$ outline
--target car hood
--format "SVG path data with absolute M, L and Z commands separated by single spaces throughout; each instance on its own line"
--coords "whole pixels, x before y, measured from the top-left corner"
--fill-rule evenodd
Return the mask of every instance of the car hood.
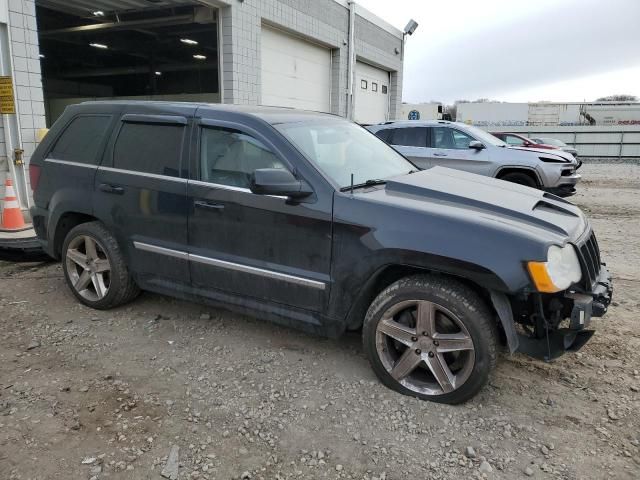
M 575 163 L 575 159 L 572 155 L 565 151 L 560 149 L 544 149 L 536 148 L 514 147 L 506 147 L 512 150 L 516 150 L 526 152 L 532 152 L 539 156 L 543 156 L 552 158 L 556 158 L 559 160 L 563 160 L 569 163 Z
M 428 170 L 393 178 L 387 181 L 385 188 L 378 191 L 376 196 L 386 203 L 397 203 L 410 208 L 426 210 L 438 216 L 446 215 L 461 218 L 465 221 L 487 224 L 492 224 L 496 228 L 504 228 L 524 234 L 531 238 L 548 242 L 564 243 L 568 240 L 577 240 L 587 228 L 587 219 L 578 207 L 560 197 L 531 188 L 487 177 L 442 167 L 435 167 Z

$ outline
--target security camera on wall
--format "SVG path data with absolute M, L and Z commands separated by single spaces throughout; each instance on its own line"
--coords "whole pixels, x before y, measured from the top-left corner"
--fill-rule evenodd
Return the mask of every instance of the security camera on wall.
M 404 31 L 405 34 L 411 35 L 414 33 L 418 26 L 418 24 L 415 20 L 411 19 L 405 28 Z

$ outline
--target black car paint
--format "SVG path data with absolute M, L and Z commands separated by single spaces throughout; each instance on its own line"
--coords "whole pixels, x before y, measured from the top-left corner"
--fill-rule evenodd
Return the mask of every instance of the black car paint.
M 342 192 L 298 151 L 273 125 L 332 116 L 284 110 L 149 102 L 92 102 L 69 107 L 34 153 L 32 163 L 45 168 L 32 211 L 44 249 L 53 257 L 59 257 L 60 239 L 55 237 L 61 217 L 70 213 L 88 215 L 101 221 L 115 234 L 136 281 L 144 289 L 223 306 L 317 333 L 336 337 L 349 326 L 357 326 L 370 286 L 389 269 L 403 267 L 463 277 L 501 300 L 534 290 L 523 262 L 545 261 L 548 245 L 575 242 L 590 228 L 581 210 L 562 199 L 521 186 L 453 170 L 439 168 L 391 179 L 384 185 L 361 188 L 352 193 Z M 313 195 L 301 200 L 252 194 L 248 191 L 205 184 L 198 180 L 200 128 L 220 126 L 248 132 L 266 144 L 293 173 L 312 187 Z M 123 114 L 185 118 L 185 140 L 179 176 L 170 180 L 109 169 Z M 113 115 L 100 168 L 45 162 L 45 156 L 71 119 L 84 112 Z M 513 319 L 500 316 L 507 332 L 513 330 Z M 288 277 L 308 279 L 305 285 L 282 279 Z M 248 268 L 219 268 L 224 263 Z M 276 272 L 276 277 L 265 276 L 254 272 Z

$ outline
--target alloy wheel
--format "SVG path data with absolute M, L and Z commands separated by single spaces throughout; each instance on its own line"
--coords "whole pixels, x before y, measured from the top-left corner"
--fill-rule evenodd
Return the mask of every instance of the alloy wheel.
M 423 300 L 410 300 L 397 303 L 385 311 L 376 328 L 376 347 L 378 356 L 384 367 L 393 379 L 409 390 L 422 395 L 440 395 L 452 392 L 464 384 L 472 372 L 475 361 L 474 343 L 472 338 L 464 324 L 455 314 L 438 304 Z
M 66 253 L 66 267 L 71 284 L 78 294 L 87 300 L 94 302 L 102 299 L 108 294 L 110 283 L 111 266 L 105 250 L 97 240 L 87 235 L 82 235 L 74 238 L 69 244 Z

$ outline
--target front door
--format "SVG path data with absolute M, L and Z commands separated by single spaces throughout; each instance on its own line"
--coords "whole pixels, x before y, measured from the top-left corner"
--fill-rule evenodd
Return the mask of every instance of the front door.
M 430 159 L 432 166 L 440 166 L 467 171 L 473 173 L 484 175 L 491 175 L 489 159 L 489 155 L 486 148 L 481 150 L 469 148 L 469 144 L 476 139 L 461 131 L 450 127 L 431 127 L 431 146 L 432 144 Z
M 320 312 L 327 301 L 329 292 L 331 242 L 332 199 L 316 196 L 307 203 L 291 203 L 287 198 L 253 194 L 249 188 L 249 179 L 252 172 L 261 168 L 293 168 L 274 149 L 267 138 L 250 128 L 231 128 L 208 121 L 200 129 L 197 149 L 192 160 L 192 172 L 188 187 L 190 207 L 189 230 L 191 277 L 194 287 L 201 290 L 226 292 L 246 298 L 245 303 L 250 304 L 252 299 Z

